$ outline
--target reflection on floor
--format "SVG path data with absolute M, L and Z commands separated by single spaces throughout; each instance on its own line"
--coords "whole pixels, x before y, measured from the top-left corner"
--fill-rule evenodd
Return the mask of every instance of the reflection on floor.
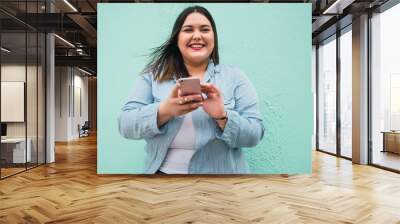
M 383 152 L 376 150 L 373 155 L 373 164 L 375 164 L 393 169 L 399 170 L 400 172 L 400 155 L 390 152 Z
M 1 177 L 3 178 L 11 175 L 25 170 L 25 166 L 24 168 L 1 168 Z
M 352 158 L 352 149 L 347 147 L 342 147 L 341 150 L 341 155 L 345 157 Z
M 20 172 L 26 170 L 26 169 L 25 164 L 21 164 L 15 165 L 11 164 L 5 165 L 7 164 L 2 164 L 3 166 L 1 169 L 1 178 L 5 178 L 6 177 Z M 29 169 L 32 167 L 34 167 L 38 165 L 35 163 L 29 163 L 26 165 L 28 170 Z

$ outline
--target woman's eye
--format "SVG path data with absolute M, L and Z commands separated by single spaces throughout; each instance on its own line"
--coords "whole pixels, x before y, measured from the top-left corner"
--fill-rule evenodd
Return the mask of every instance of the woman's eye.
M 202 29 L 201 32 L 208 32 L 210 30 L 208 29 Z
M 193 30 L 189 29 L 184 29 L 183 32 L 191 32 Z

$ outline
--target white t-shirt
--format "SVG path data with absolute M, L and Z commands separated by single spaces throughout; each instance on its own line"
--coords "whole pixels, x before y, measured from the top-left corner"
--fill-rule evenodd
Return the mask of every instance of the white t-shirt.
M 188 166 L 191 158 L 195 152 L 195 131 L 192 118 L 192 113 L 189 113 L 184 116 L 183 124 L 175 137 L 171 143 L 166 156 L 159 170 L 165 173 L 172 174 L 188 174 Z

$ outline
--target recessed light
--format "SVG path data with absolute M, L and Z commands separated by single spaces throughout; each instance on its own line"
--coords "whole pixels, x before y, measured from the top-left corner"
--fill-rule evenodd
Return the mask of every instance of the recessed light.
M 64 0 L 64 1 L 73 11 L 78 12 L 78 10 L 69 2 L 67 1 L 69 0 Z
M 1 47 L 1 51 L 3 51 L 7 53 L 10 53 L 12 51 L 4 47 Z
M 74 45 L 65 39 L 60 36 L 56 34 L 53 35 L 68 45 L 74 48 L 75 48 L 75 45 Z
M 78 67 L 78 71 L 79 70 L 84 73 L 90 76 L 92 76 L 92 74 L 87 71 L 82 69 Z

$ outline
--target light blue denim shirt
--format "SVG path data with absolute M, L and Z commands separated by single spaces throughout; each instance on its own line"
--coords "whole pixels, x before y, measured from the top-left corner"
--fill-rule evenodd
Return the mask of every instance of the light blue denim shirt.
M 222 93 L 228 118 L 226 125 L 223 132 L 218 126 L 215 120 L 208 115 L 201 107 L 192 112 L 193 121 L 196 135 L 195 152 L 190 160 L 188 174 L 238 174 L 249 173 L 249 169 L 241 147 L 252 147 L 258 144 L 263 137 L 265 130 L 258 106 L 258 100 L 255 89 L 244 73 L 237 68 L 221 65 L 215 65 L 211 59 L 202 83 L 214 83 Z M 119 117 L 119 130 L 122 136 L 129 139 L 145 139 L 147 143 L 145 147 L 147 154 L 144 173 L 151 174 L 158 170 L 167 154 L 169 146 L 182 125 L 183 116 L 179 116 L 172 119 L 158 129 L 157 122 L 157 112 L 160 102 L 167 98 L 175 84 L 176 80 L 165 81 L 160 83 L 154 80 L 151 73 L 140 75 L 133 88 L 133 92 L 124 106 Z

